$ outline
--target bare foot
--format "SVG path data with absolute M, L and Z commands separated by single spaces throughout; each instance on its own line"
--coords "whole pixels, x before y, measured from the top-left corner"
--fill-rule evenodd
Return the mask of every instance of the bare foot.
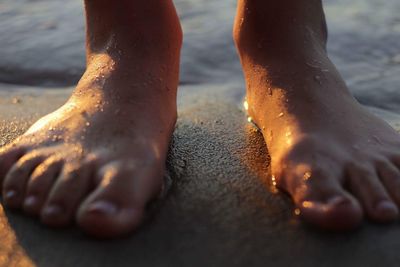
M 147 203 L 161 192 L 163 183 L 166 155 L 176 119 L 176 91 L 178 80 L 179 52 L 181 44 L 181 32 L 174 8 L 169 0 L 161 4 L 132 1 L 128 4 L 123 1 L 117 3 L 105 1 L 96 2 L 88 1 L 86 5 L 88 20 L 88 63 L 87 70 L 70 99 L 64 106 L 35 123 L 26 133 L 0 152 L 0 174 L 4 179 L 2 188 L 4 203 L 7 207 L 21 209 L 28 214 L 39 216 L 42 222 L 50 226 L 65 226 L 76 220 L 80 227 L 88 233 L 100 237 L 113 237 L 133 231 L 142 221 Z M 92 23 L 92 16 L 105 13 L 103 25 Z M 132 17 L 133 8 L 146 10 L 147 17 L 137 15 Z M 162 27 L 156 25 L 148 10 L 152 10 Z M 126 30 L 127 24 L 134 28 L 138 25 L 147 29 Z M 111 25 L 116 20 L 121 24 Z M 164 32 L 168 25 L 168 34 Z
M 242 0 L 239 6 L 235 29 L 235 38 L 240 55 L 247 83 L 248 113 L 261 129 L 272 158 L 272 172 L 278 187 L 289 193 L 306 221 L 324 228 L 333 229 L 349 229 L 359 225 L 365 212 L 366 216 L 376 222 L 389 222 L 398 218 L 400 201 L 400 135 L 385 122 L 371 114 L 352 97 L 341 77 L 329 59 L 326 52 L 326 30 L 322 7 L 320 1 L 311 1 L 306 4 L 290 0 L 268 4 L 262 1 L 252 1 Z M 272 16 L 280 18 L 275 21 Z

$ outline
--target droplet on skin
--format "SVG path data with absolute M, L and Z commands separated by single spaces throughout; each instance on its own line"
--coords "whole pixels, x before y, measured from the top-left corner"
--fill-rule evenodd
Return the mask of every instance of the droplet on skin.
M 252 123 L 253 122 L 253 118 L 252 117 L 248 117 L 248 119 L 247 119 L 249 123 Z
M 284 116 L 284 113 L 281 113 L 277 116 L 280 118 Z
M 248 100 L 244 101 L 243 105 L 246 111 L 250 110 L 249 109 L 249 105 L 247 101 Z
M 298 208 L 294 210 L 294 214 L 297 216 L 300 216 L 301 214 L 300 208 L 299 210 Z
M 317 76 L 314 76 L 314 80 L 320 84 L 321 85 L 322 84 L 321 77 L 319 75 L 315 75 Z
M 86 122 L 85 126 L 86 124 L 86 126 L 90 126 L 90 122 Z
M 312 175 L 312 173 L 310 172 L 306 172 L 303 177 L 304 180 L 306 181 L 310 179 Z
M 273 174 L 271 177 L 271 182 L 270 191 L 274 194 L 275 194 L 279 193 L 279 189 L 277 187 L 277 183 L 276 178 Z
M 276 179 L 275 175 L 272 175 L 271 180 L 272 185 L 275 186 L 277 185 Z

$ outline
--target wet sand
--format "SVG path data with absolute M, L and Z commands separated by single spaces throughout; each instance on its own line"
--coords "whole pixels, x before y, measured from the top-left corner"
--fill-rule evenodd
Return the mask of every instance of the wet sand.
M 147 224 L 131 237 L 121 240 L 109 242 L 101 242 L 90 239 L 74 228 L 59 231 L 45 228 L 33 219 L 19 214 L 1 210 L 0 217 L 0 266 L 219 266 L 378 266 L 399 266 L 400 225 L 379 226 L 366 223 L 359 231 L 348 234 L 331 234 L 318 231 L 299 222 L 293 214 L 291 202 L 284 194 L 272 194 L 268 188 L 268 156 L 262 137 L 247 121 L 245 115 L 238 107 L 237 103 L 222 95 L 200 92 L 196 86 L 182 86 L 189 94 L 180 96 L 180 106 L 179 119 L 171 146 L 168 163 L 168 175 L 173 183 L 165 199 L 155 202 L 151 209 Z M 1 91 L 1 117 L 0 141 L 7 142 L 25 130 L 31 122 L 60 105 L 68 97 L 68 91 L 55 89 L 37 90 L 30 88 L 15 88 L 10 92 Z
M 0 209 L 0 266 L 242 266 L 400 266 L 400 227 L 398 223 L 386 226 L 365 223 L 361 229 L 353 233 L 337 234 L 320 232 L 301 223 L 294 217 L 291 202 L 284 194 L 272 194 L 268 188 L 268 154 L 260 134 L 249 124 L 240 108 L 244 86 L 230 36 L 230 27 L 235 1 L 176 1 L 181 15 L 186 36 L 182 62 L 182 76 L 179 97 L 179 119 L 171 146 L 167 167 L 172 186 L 166 197 L 152 205 L 147 223 L 134 235 L 122 240 L 103 242 L 92 240 L 73 227 L 63 230 L 53 230 L 42 226 L 32 218 Z M 7 143 L 25 130 L 33 121 L 56 108 L 65 101 L 74 83 L 83 69 L 83 31 L 80 1 L 74 0 L 59 11 L 60 1 L 4 0 L 0 5 L 0 81 L 0 145 Z M 400 6 L 397 0 L 357 0 L 349 4 L 349 0 L 326 2 L 331 27 L 330 53 L 358 99 L 395 127 L 400 130 L 400 96 L 399 89 L 400 65 L 398 44 L 400 28 L 400 16 L 395 12 Z

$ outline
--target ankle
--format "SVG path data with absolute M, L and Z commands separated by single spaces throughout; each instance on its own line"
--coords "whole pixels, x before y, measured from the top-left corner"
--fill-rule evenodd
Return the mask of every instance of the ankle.
M 90 101 L 95 101 L 99 99 L 107 99 L 107 101 L 115 101 L 119 103 L 125 102 L 129 104 L 135 104 L 139 100 L 145 103 L 157 99 L 164 100 L 163 108 L 175 109 L 179 76 L 179 59 L 172 62 L 164 62 L 158 61 L 154 64 L 146 62 L 145 58 L 139 58 L 135 60 L 129 60 L 125 55 L 120 59 L 114 58 L 107 54 L 97 54 L 92 56 L 91 60 L 88 62 L 86 70 L 73 93 L 74 97 L 80 99 L 90 99 Z
M 283 56 L 293 56 L 294 53 L 299 53 L 316 45 L 326 51 L 327 33 L 327 27 L 322 5 L 320 0 L 310 0 L 306 3 L 298 0 L 271 1 L 257 0 L 253 1 L 247 0 L 240 0 L 238 6 L 236 17 L 233 30 L 233 37 L 239 53 L 258 53 L 260 49 L 272 55 Z
M 152 52 L 166 51 L 166 53 L 179 52 L 182 44 L 182 29 L 174 6 L 171 0 L 159 0 L 145 1 L 129 0 L 111 1 L 101 0 L 95 1 L 85 0 L 87 24 L 87 50 L 88 54 L 99 53 L 106 53 L 113 50 L 124 51 L 146 48 Z M 144 53 L 147 51 L 139 51 L 139 54 Z

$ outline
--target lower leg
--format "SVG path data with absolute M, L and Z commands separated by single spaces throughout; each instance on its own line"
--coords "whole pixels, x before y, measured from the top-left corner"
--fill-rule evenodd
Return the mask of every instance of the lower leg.
M 272 170 L 279 187 L 289 193 L 300 210 L 304 219 L 312 223 L 328 228 L 349 228 L 357 226 L 364 212 L 373 220 L 381 222 L 390 221 L 397 217 L 400 200 L 398 181 L 400 177 L 399 162 L 400 137 L 389 125 L 369 113 L 354 100 L 337 70 L 327 56 L 326 47 L 327 30 L 321 0 L 300 1 L 296 0 L 274 1 L 252 0 L 239 0 L 238 9 L 234 30 L 234 36 L 243 67 L 247 85 L 247 99 L 249 106 L 249 114 L 262 131 L 272 158 Z
M 176 91 L 178 83 L 179 59 L 182 37 L 180 24 L 171 0 L 150 0 L 146 1 L 132 0 L 111 1 L 105 0 L 86 0 L 87 34 L 87 69 L 71 97 L 63 107 L 41 119 L 11 145 L 0 150 L 0 172 L 3 179 L 3 195 L 5 204 L 9 207 L 23 209 L 26 213 L 39 216 L 44 223 L 53 226 L 65 226 L 76 218 L 78 224 L 88 233 L 99 236 L 111 237 L 129 232 L 138 226 L 142 220 L 147 202 L 159 193 L 162 187 L 166 155 L 176 119 Z

